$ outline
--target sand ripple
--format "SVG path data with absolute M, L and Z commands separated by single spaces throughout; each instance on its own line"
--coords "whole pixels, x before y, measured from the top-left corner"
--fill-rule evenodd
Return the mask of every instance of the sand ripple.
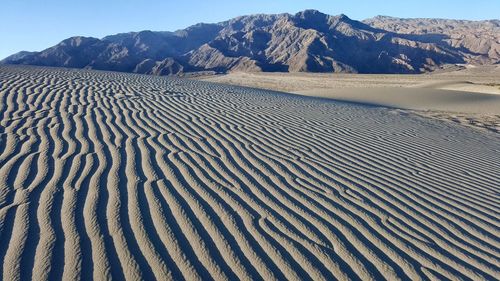
M 169 280 L 299 280 L 420 280 L 439 279 L 492 280 L 500 276 L 500 142 L 496 134 L 483 134 L 461 127 L 417 117 L 391 113 L 390 110 L 209 83 L 116 73 L 4 66 L 0 70 L 0 275 L 5 280 L 151 279 Z

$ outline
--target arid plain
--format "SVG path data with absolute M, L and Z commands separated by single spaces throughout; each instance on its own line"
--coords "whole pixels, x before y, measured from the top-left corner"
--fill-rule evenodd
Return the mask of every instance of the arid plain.
M 500 143 L 498 134 L 400 111 L 392 107 L 366 105 L 200 81 L 111 72 L 18 66 L 0 66 L 0 274 L 3 280 L 71 280 L 108 279 L 183 280 L 493 280 L 500 275 Z

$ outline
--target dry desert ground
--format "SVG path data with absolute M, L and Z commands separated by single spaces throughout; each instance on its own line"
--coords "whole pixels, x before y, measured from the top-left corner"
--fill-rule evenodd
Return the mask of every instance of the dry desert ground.
M 0 66 L 0 275 L 2 280 L 155 280 L 494 280 L 500 277 L 500 140 L 498 134 L 411 114 L 404 114 L 392 108 L 372 106 L 199 81 L 98 71 L 14 66 Z
M 389 107 L 399 110 L 403 110 L 402 114 L 414 114 L 443 121 L 456 123 L 485 131 L 500 133 L 500 65 L 494 66 L 466 66 L 458 69 L 450 68 L 432 73 L 415 75 L 343 74 L 285 73 L 245 73 L 237 72 L 224 75 L 198 77 L 197 79 L 228 84 L 282 91 L 301 95 Z

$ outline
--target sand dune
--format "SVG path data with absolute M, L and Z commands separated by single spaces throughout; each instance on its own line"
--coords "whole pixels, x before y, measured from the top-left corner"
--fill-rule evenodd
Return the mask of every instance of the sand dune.
M 371 75 L 349 74 L 322 74 L 300 73 L 232 73 L 228 75 L 212 76 L 200 79 L 214 82 L 282 91 L 303 95 L 328 98 L 337 100 L 415 110 L 436 110 L 456 112 L 500 115 L 500 70 L 485 67 L 482 72 L 462 71 L 425 75 Z
M 330 98 L 338 100 L 385 106 L 397 108 L 419 110 L 434 110 L 454 112 L 473 113 L 500 115 L 500 95 L 480 93 L 472 93 L 463 91 L 438 89 L 434 88 L 368 88 L 364 89 L 354 88 L 349 89 L 329 90 L 321 90 L 301 91 L 296 93 L 303 95 Z
M 445 71 L 437 73 L 422 75 L 376 75 L 342 74 L 281 73 L 233 73 L 226 75 L 199 77 L 197 79 L 226 84 L 289 92 L 295 94 L 386 107 L 390 107 L 400 110 L 404 110 L 406 114 L 413 114 L 446 122 L 455 123 L 484 131 L 500 133 L 500 66 L 484 66 L 482 67 L 471 67 L 458 71 Z
M 0 274 L 3 280 L 145 279 L 176 280 L 432 280 L 438 279 L 493 280 L 500 275 L 500 143 L 497 135 L 478 133 L 467 128 L 417 117 L 398 114 L 388 109 L 296 96 L 261 90 L 194 81 L 106 72 L 25 67 L 0 66 Z

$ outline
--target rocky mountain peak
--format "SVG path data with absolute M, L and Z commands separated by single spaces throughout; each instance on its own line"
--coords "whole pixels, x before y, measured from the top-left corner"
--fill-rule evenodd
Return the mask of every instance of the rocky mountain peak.
M 227 72 L 232 71 L 294 71 L 384 73 L 418 73 L 432 70 L 444 64 L 479 63 L 500 63 L 500 33 L 498 21 L 466 21 L 415 19 L 401 19 L 384 16 L 379 16 L 362 22 L 351 19 L 344 14 L 333 16 L 314 10 L 305 10 L 294 15 L 286 14 L 261 14 L 237 17 L 220 23 L 207 24 L 201 23 L 173 32 L 142 31 L 117 34 L 99 39 L 79 36 L 66 39 L 59 44 L 40 52 L 24 52 L 6 58 L 2 63 L 87 68 L 163 75 L 178 74 L 186 72 L 201 71 Z

